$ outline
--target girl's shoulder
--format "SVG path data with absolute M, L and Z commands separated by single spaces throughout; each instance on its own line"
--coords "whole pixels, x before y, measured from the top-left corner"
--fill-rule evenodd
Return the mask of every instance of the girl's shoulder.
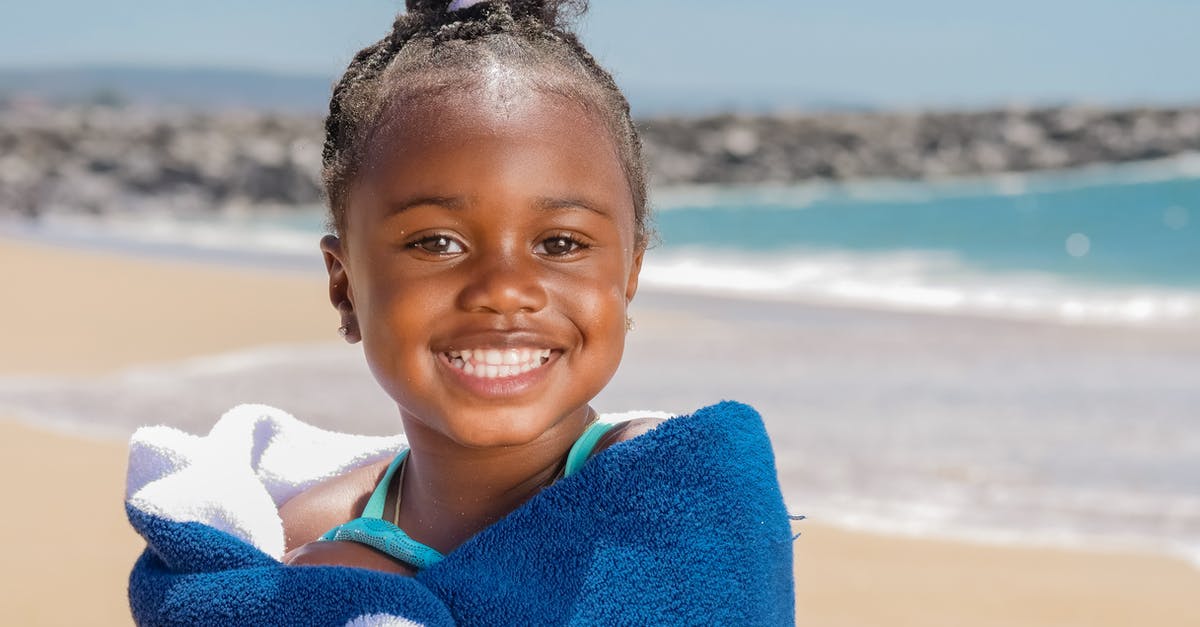
M 618 443 L 630 440 L 649 432 L 668 420 L 666 416 L 658 415 L 654 416 L 647 416 L 625 419 L 617 423 L 597 441 L 592 453 L 594 455 Z
M 278 507 L 283 526 L 287 551 L 316 540 L 330 529 L 360 516 L 374 490 L 382 478 L 392 460 L 388 458 L 371 463 L 325 480 L 298 494 Z

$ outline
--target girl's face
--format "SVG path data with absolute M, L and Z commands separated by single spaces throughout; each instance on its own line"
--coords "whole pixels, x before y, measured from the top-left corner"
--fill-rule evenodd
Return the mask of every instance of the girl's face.
M 635 244 L 633 199 L 615 146 L 603 122 L 569 99 L 528 89 L 486 89 L 413 99 L 393 108 L 388 122 L 376 133 L 364 167 L 349 193 L 344 238 L 324 241 L 334 303 L 350 302 L 373 376 L 400 407 L 406 421 L 414 420 L 463 446 L 486 447 L 530 443 L 569 416 L 582 417 L 588 403 L 614 375 L 623 351 L 627 305 L 635 294 L 643 251 Z

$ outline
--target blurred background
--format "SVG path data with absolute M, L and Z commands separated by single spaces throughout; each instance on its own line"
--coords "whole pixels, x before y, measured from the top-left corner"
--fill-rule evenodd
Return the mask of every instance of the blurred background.
M 789 506 L 809 517 L 797 542 L 798 623 L 810 625 L 1197 624 L 1200 611 L 1189 599 L 1200 586 L 1200 86 L 1193 66 L 1200 55 L 1200 4 L 1189 0 L 964 2 L 853 0 L 839 3 L 600 0 L 579 23 L 582 39 L 626 91 L 644 138 L 659 244 L 649 253 L 623 368 L 596 404 L 602 411 L 644 408 L 684 412 L 726 397 L 751 402 L 765 415 Z M 4 537 L 19 537 L 4 605 L 19 623 L 128 622 L 123 580 L 140 546 L 119 509 L 124 440 L 138 425 L 164 423 L 203 434 L 221 412 L 239 402 L 270 402 L 325 428 L 376 434 L 396 430 L 395 409 L 376 387 L 358 349 L 337 342 L 316 243 L 326 226 L 319 177 L 322 118 L 332 84 L 355 52 L 386 33 L 400 2 L 17 2 L 0 19 L 0 316 L 0 409 L 6 489 L 25 510 L 56 512 L 57 524 L 6 516 Z M 65 577 L 90 595 L 76 609 L 28 591 Z M 62 542 L 83 521 L 93 533 Z M 65 576 L 57 566 L 68 554 L 76 566 Z M 67 500 L 46 485 L 75 487 Z

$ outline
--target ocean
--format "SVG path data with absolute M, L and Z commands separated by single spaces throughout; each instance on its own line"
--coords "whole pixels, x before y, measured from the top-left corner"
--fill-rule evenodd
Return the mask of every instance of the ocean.
M 1150 168 L 1103 168 L 1056 174 L 1017 175 L 972 181 L 936 183 L 873 183 L 745 190 L 712 189 L 681 190 L 658 197 L 658 220 L 664 244 L 645 278 L 653 284 L 708 291 L 730 291 L 762 297 L 834 302 L 861 306 L 1062 320 L 1072 322 L 1164 323 L 1200 320 L 1200 224 L 1200 171 L 1200 160 Z
M 596 403 L 601 410 L 656 409 L 684 411 L 725 397 L 749 401 L 762 411 L 774 442 L 788 505 L 815 520 L 875 531 L 1010 543 L 1164 551 L 1200 562 L 1200 156 L 1153 163 L 952 181 L 819 183 L 785 186 L 675 188 L 652 193 L 658 242 L 648 254 L 623 368 Z M 266 347 L 140 368 L 92 379 L 11 377 L 0 379 L 0 408 L 47 422 L 124 434 L 137 425 L 164 419 L 199 433 L 233 402 L 273 403 L 326 427 L 381 433 L 394 428 L 394 409 L 370 379 L 358 350 L 332 341 L 310 345 Z M 185 219 L 168 215 L 96 218 L 50 217 L 39 225 L 0 224 L 0 233 L 75 245 L 320 274 L 316 243 L 326 220 L 319 206 Z M 350 411 L 329 389 L 356 400 Z

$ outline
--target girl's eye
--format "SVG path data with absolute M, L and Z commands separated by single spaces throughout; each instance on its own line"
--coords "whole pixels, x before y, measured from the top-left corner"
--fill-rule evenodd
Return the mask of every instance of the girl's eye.
M 427 253 L 438 255 L 448 255 L 457 254 L 465 252 L 461 243 L 450 237 L 442 235 L 435 235 L 420 239 L 409 244 L 409 248 L 415 248 Z
M 553 256 L 563 256 L 576 252 L 580 249 L 585 247 L 585 245 L 572 237 L 563 235 L 548 238 L 541 241 L 535 248 L 535 253 Z

